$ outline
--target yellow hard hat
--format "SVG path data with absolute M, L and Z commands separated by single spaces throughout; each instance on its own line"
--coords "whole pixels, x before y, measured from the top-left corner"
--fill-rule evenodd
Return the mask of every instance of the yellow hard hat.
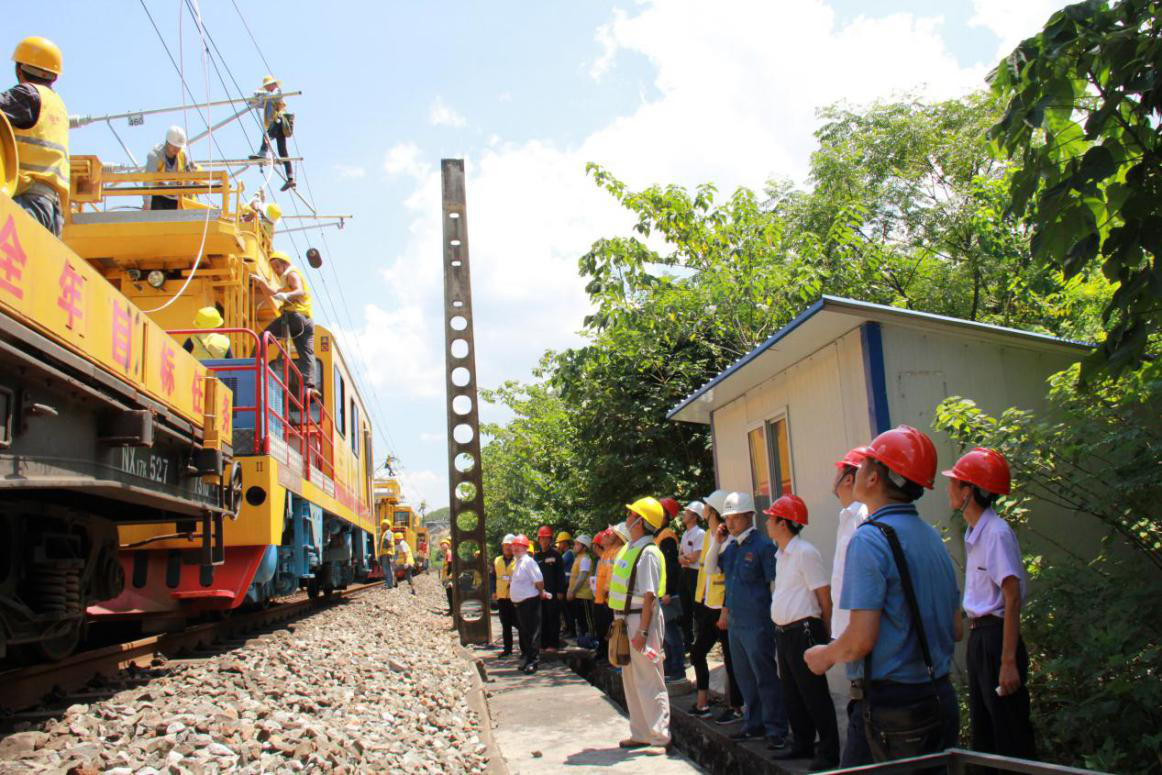
M 447 537 L 443 537 L 445 538 L 441 538 L 440 543 L 442 545 L 451 545 L 451 539 Z
M 292 264 L 292 263 L 289 257 L 285 252 L 279 251 L 272 251 L 270 254 L 270 261 L 280 260 L 288 264 Z
M 209 306 L 199 309 L 196 314 L 195 323 L 196 327 L 202 329 L 214 329 L 222 327 L 224 321 L 219 311 L 214 306 Z
M 271 202 L 266 204 L 264 207 L 264 214 L 267 219 L 273 223 L 277 222 L 281 217 L 281 208 L 275 203 Z
M 572 535 L 567 531 L 560 531 L 556 537 L 555 543 L 560 543 L 563 541 L 572 541 Z
M 664 508 L 658 500 L 650 496 L 646 496 L 637 500 L 632 504 L 627 504 L 628 509 L 641 517 L 656 530 L 661 528 L 665 521 L 665 512 Z
M 399 532 L 396 532 L 392 534 L 395 539 L 401 539 L 403 538 L 403 534 Z
M 280 81 L 272 75 L 269 74 L 263 77 L 262 83 L 263 87 L 269 86 L 270 84 L 279 85 Z
M 24 39 L 17 44 L 12 56 L 12 61 L 22 65 L 30 66 L 58 77 L 62 71 L 62 53 L 58 46 L 46 38 L 38 36 L 32 36 Z

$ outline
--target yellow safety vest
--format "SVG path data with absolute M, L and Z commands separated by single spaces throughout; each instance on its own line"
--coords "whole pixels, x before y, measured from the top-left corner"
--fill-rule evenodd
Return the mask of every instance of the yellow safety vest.
M 169 171 L 188 171 L 189 167 L 184 149 L 179 149 L 178 153 L 175 158 L 174 166 L 173 170 L 167 169 L 167 161 L 163 147 L 157 167 L 155 171 L 161 173 Z M 176 198 L 178 201 L 178 209 L 186 209 L 192 198 L 183 195 L 161 195 L 167 198 Z
M 568 575 L 567 585 L 567 589 L 572 589 L 574 581 L 580 574 L 580 562 L 582 558 L 588 558 L 590 562 L 588 574 L 589 578 L 595 576 L 597 569 L 597 559 L 588 551 L 583 554 L 576 555 Z M 574 592 L 575 598 L 581 600 L 592 600 L 594 597 L 594 590 L 590 587 L 587 577 Z
M 397 545 L 397 554 L 400 562 L 405 565 L 410 565 L 414 564 L 414 560 L 411 551 L 410 547 L 405 541 Z
M 51 88 L 38 84 L 33 84 L 39 94 L 41 103 L 39 116 L 35 125 L 27 129 L 13 129 L 19 152 L 19 171 L 16 195 L 24 193 L 36 182 L 53 188 L 62 199 L 67 198 L 70 183 L 69 156 L 69 129 L 68 112 L 62 100 Z
M 380 556 L 385 556 L 389 558 L 394 558 L 395 552 L 394 542 L 388 534 L 381 542 L 381 547 Z
M 706 585 L 706 557 L 711 544 L 711 538 L 708 534 L 704 539 L 701 551 L 701 558 L 695 595 L 695 601 L 712 608 L 720 608 L 724 605 L 725 595 L 725 574 L 721 571 L 716 571 L 710 578 L 709 595 L 704 601 Z
M 281 307 L 281 312 L 297 312 L 307 317 L 313 317 L 310 288 L 303 273 L 296 267 L 290 267 L 282 278 L 283 282 L 283 289 L 287 288 L 286 280 L 288 275 L 293 272 L 298 274 L 302 286 L 303 296 L 294 299 L 283 303 Z
M 498 599 L 510 599 L 510 587 L 511 577 L 513 570 L 513 560 L 506 560 L 502 554 L 494 559 L 494 570 L 496 578 L 496 594 Z
M 656 557 L 660 567 L 659 591 L 656 596 L 660 597 L 666 586 L 666 572 L 664 558 L 656 545 L 651 543 L 644 546 L 633 548 L 628 544 L 622 547 L 615 559 L 610 581 L 609 596 L 608 604 L 611 610 L 618 611 L 624 611 L 628 609 L 633 593 L 629 588 L 629 581 L 634 567 L 642 551 L 653 553 Z
M 200 335 L 194 335 L 190 337 L 193 347 L 191 354 L 199 360 L 217 360 L 225 358 L 230 348 L 229 337 L 223 334 L 211 333 Z

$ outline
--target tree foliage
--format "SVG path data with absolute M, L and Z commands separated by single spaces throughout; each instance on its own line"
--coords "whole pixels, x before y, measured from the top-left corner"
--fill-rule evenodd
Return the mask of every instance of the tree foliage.
M 1008 183 L 1008 211 L 1026 218 L 1033 230 L 1030 246 L 1034 258 L 1042 265 L 1059 269 L 1070 279 L 1097 265 L 1116 289 L 1102 311 L 1105 340 L 1086 365 L 1086 376 L 1104 368 L 1115 372 L 1140 363 L 1151 337 L 1157 337 L 1162 317 L 1162 131 L 1162 6 L 1158 0 L 1090 0 L 1066 7 L 1053 15 L 1040 33 L 1022 42 L 990 75 L 994 93 L 1006 101 L 1006 111 L 990 132 L 1001 150 L 1019 164 Z

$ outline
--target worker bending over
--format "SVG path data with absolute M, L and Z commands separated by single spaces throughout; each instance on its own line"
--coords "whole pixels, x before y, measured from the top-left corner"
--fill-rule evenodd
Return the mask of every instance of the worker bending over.
M 12 56 L 18 85 L 0 94 L 0 109 L 13 128 L 19 154 L 18 178 L 13 200 L 47 229 L 59 237 L 63 228 L 62 201 L 68 197 L 70 180 L 68 113 L 64 103 L 52 87 L 62 71 L 62 53 L 55 44 L 43 37 L 27 37 L 18 44 Z
M 148 172 L 162 173 L 167 172 L 184 172 L 197 171 L 197 166 L 187 157 L 187 139 L 185 131 L 176 125 L 169 128 L 164 142 L 156 146 L 149 152 L 144 169 Z M 182 207 L 187 198 L 172 194 L 170 195 L 152 195 L 146 199 L 145 210 L 175 210 Z
M 200 361 L 210 360 L 229 359 L 233 358 L 229 337 L 223 333 L 210 333 L 193 335 L 187 338 L 183 344 L 183 349 L 191 354 Z M 221 314 L 215 306 L 202 307 L 197 313 L 194 322 L 196 328 L 210 331 L 221 328 L 224 322 Z

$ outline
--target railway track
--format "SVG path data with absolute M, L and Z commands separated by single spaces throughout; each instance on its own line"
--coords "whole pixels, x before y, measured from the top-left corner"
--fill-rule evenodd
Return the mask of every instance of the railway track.
M 80 652 L 60 661 L 0 671 L 0 723 L 13 720 L 13 715 L 48 702 L 58 706 L 74 697 L 74 693 L 91 684 L 95 679 L 116 677 L 124 671 L 154 667 L 159 657 L 172 658 L 210 648 L 216 643 L 283 622 L 302 618 L 314 611 L 381 585 L 380 581 L 338 589 L 330 597 L 312 599 L 302 594 L 260 610 L 237 614 L 218 621 L 195 624 L 177 632 L 169 632 Z

